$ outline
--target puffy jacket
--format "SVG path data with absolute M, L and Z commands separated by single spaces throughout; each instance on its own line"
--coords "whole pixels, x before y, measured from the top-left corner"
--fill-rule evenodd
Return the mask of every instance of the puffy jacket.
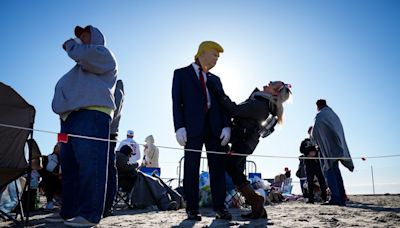
M 148 163 L 144 165 L 147 167 L 152 167 L 159 168 L 159 162 L 158 164 L 159 156 L 159 150 L 154 144 L 154 139 L 152 135 L 149 135 L 145 140 L 147 148 L 146 146 L 144 150 L 145 159 L 145 163 Z

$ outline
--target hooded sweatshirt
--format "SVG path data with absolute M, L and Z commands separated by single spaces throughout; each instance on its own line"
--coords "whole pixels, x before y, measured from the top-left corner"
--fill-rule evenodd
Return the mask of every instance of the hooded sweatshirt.
M 103 34 L 96 28 L 90 25 L 91 37 L 91 44 L 79 44 L 74 40 L 70 40 L 65 43 L 65 50 L 69 56 L 76 62 L 76 65 L 58 81 L 55 88 L 55 92 L 52 103 L 52 107 L 53 111 L 62 117 L 67 115 L 71 112 L 83 108 L 88 108 L 99 107 L 103 108 L 111 115 L 112 111 L 116 108 L 113 95 L 117 76 L 117 63 L 115 58 L 111 51 L 105 47 L 105 40 Z
M 124 88 L 122 80 L 118 80 L 116 83 L 116 86 L 114 94 L 115 103 L 116 107 L 113 118 L 111 122 L 110 129 L 110 134 L 116 136 L 118 135 L 119 128 L 119 124 L 121 117 L 121 113 L 123 105 L 124 97 Z
M 145 140 L 147 147 L 146 149 L 145 147 L 144 153 L 146 165 L 144 166 L 148 167 L 159 168 L 159 162 L 158 164 L 159 156 L 159 150 L 154 144 L 154 139 L 152 135 L 149 135 Z

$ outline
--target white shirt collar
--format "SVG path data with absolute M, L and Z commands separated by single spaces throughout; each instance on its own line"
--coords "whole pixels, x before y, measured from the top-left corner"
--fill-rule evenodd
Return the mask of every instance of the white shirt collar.
M 191 64 L 195 71 L 198 79 L 199 79 L 200 66 L 198 65 L 194 62 Z M 204 74 L 204 72 L 203 72 L 203 76 L 205 76 L 204 79 L 206 83 L 207 81 L 207 74 Z

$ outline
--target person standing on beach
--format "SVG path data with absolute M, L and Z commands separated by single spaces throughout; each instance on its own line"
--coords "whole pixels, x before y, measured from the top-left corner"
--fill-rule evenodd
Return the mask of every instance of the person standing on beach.
M 308 130 L 309 138 L 304 139 L 301 143 L 300 147 L 300 151 L 305 157 L 310 158 L 315 158 L 313 159 L 303 159 L 304 163 L 306 172 L 308 188 L 307 189 L 308 195 L 307 193 L 308 203 L 314 204 L 314 178 L 317 177 L 321 192 L 321 198 L 324 203 L 327 199 L 327 194 L 325 178 L 322 172 L 319 160 L 318 159 L 319 155 L 318 148 L 312 141 L 311 138 L 312 126 Z
M 288 167 L 285 167 L 284 169 L 285 173 L 284 173 L 286 178 L 290 178 L 291 176 L 291 169 L 290 171 Z
M 133 152 L 132 156 L 130 156 L 130 160 L 129 161 L 131 164 L 138 163 L 139 166 L 139 164 L 138 162 L 141 156 L 141 153 L 139 144 L 133 139 L 134 137 L 134 131 L 132 130 L 128 130 L 127 133 L 126 139 L 122 140 L 119 145 L 117 149 L 118 152 L 124 145 L 128 145 L 132 148 Z
M 42 160 L 43 168 L 38 170 L 39 175 L 40 173 L 41 179 L 40 185 L 43 189 L 46 197 L 47 202 L 45 206 L 45 211 L 50 211 L 54 209 L 55 196 L 58 195 L 60 200 L 62 196 L 61 193 L 62 191 L 60 161 L 60 154 L 61 144 L 57 143 L 54 147 L 52 154 L 46 156 L 42 156 Z
M 98 28 L 89 25 L 83 28 L 77 25 L 74 32 L 77 38 L 68 40 L 62 45 L 69 57 L 76 62 L 75 66 L 57 82 L 52 103 L 52 108 L 54 112 L 60 115 L 61 123 L 61 133 L 80 135 L 105 139 L 109 139 L 110 123 L 113 116 L 113 112 L 116 108 L 114 100 L 114 92 L 117 76 L 117 63 L 113 54 L 105 45 L 105 38 Z M 62 144 L 61 151 L 61 159 L 63 191 L 63 200 L 60 215 L 66 225 L 75 226 L 93 226 L 99 223 L 103 213 L 107 186 L 109 141 L 85 139 L 74 137 L 70 137 L 67 142 Z
M 110 140 L 115 140 L 110 142 L 109 151 L 108 174 L 107 190 L 105 204 L 105 208 L 103 213 L 103 217 L 113 216 L 112 208 L 117 191 L 117 176 L 116 157 L 115 148 L 119 130 L 119 124 L 121 117 L 121 113 L 123 105 L 124 99 L 124 88 L 122 80 L 117 80 L 114 95 L 114 97 L 116 108 L 114 112 L 113 118 L 110 125 Z
M 200 221 L 201 217 L 199 213 L 199 173 L 201 153 L 190 151 L 191 150 L 202 150 L 204 143 L 207 151 L 222 151 L 222 146 L 224 146 L 229 142 L 230 134 L 230 122 L 229 117 L 224 110 L 221 109 L 212 94 L 209 93 L 206 84 L 207 80 L 213 78 L 218 81 L 218 88 L 223 89 L 219 77 L 209 72 L 216 64 L 219 57 L 219 53 L 223 53 L 223 49 L 218 43 L 211 41 L 204 41 L 199 46 L 198 51 L 194 59 L 195 61 L 188 66 L 174 71 L 172 90 L 173 110 L 173 114 L 174 126 L 178 143 L 186 149 L 184 155 L 185 159 L 184 164 L 184 177 L 183 181 L 184 195 L 187 204 L 186 208 L 188 219 Z M 223 165 L 224 155 L 207 153 L 209 169 L 213 208 L 216 212 L 216 217 L 223 219 L 230 220 L 232 217 L 225 207 L 224 201 L 226 196 L 225 175 Z
M 343 127 L 339 118 L 335 112 L 329 107 L 324 99 L 321 99 L 316 102 L 318 112 L 315 118 L 315 121 L 312 132 L 312 137 L 318 145 L 320 151 L 321 159 L 320 159 L 323 172 L 324 172 L 331 194 L 331 200 L 326 204 L 345 206 L 346 202 L 346 195 L 343 181 L 339 166 L 339 161 L 352 172 L 354 168 L 353 162 L 346 142 Z
M 159 151 L 158 147 L 154 145 L 154 137 L 151 135 L 150 135 L 145 138 L 146 145 L 145 143 L 144 148 L 145 146 L 144 152 L 143 165 L 144 167 L 159 168 Z

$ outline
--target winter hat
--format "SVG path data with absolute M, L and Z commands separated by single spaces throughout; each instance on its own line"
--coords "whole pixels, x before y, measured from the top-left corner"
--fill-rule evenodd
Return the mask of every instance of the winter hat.
M 83 32 L 87 32 L 91 33 L 90 27 L 92 26 L 89 25 L 83 28 L 80 26 L 76 26 L 74 30 L 74 33 L 77 38 L 79 38 Z
M 317 151 L 316 145 L 312 143 L 310 139 L 308 139 L 304 140 L 301 144 L 300 148 L 300 152 L 303 154 L 308 155 L 309 152 L 313 151 Z
M 127 156 L 129 156 L 129 154 L 133 152 L 132 148 L 128 145 L 125 145 L 121 147 L 119 151 Z
M 128 130 L 127 133 L 128 136 L 134 136 L 134 131 L 132 130 Z

